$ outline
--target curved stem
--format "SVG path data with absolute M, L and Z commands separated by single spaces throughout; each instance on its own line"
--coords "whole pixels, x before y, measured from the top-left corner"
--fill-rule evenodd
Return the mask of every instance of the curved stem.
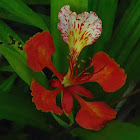
M 123 100 L 124 100 L 138 93 L 140 93 L 140 89 L 138 89 L 129 95 L 121 98 L 110 105 L 111 106 L 113 106 L 117 104 Z

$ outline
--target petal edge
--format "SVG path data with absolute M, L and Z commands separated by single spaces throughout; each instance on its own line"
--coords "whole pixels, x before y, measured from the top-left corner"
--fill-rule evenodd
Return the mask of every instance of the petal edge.
M 35 72 L 39 72 L 43 70 L 43 68 L 47 67 L 52 63 L 51 58 L 52 54 L 56 51 L 55 50 L 53 42 L 53 39 L 49 32 L 48 31 L 44 31 L 40 33 L 38 33 L 36 34 L 27 41 L 23 49 L 24 49 L 27 55 L 27 62 L 30 68 L 34 70 Z
M 73 99 L 71 91 L 70 92 L 69 87 L 65 88 L 64 87 L 63 92 L 62 103 L 62 107 L 67 116 L 69 116 L 72 110 L 73 106 Z
M 76 94 L 74 95 L 79 102 L 81 106 L 80 110 L 79 111 L 77 114 L 75 119 L 78 124 L 82 127 L 88 129 L 94 130 L 97 131 L 104 127 L 105 124 L 113 119 L 115 119 L 116 115 L 117 112 L 111 108 L 103 102 L 87 102 L 85 101 L 77 95 Z
M 62 111 L 63 112 L 61 108 L 56 105 L 56 97 L 62 89 L 63 88 L 59 88 L 55 90 L 51 91 L 46 90 L 45 88 L 40 85 L 34 80 L 33 81 L 31 85 L 31 89 L 32 91 L 31 95 L 33 96 L 32 101 L 36 104 L 36 108 L 39 110 L 42 110 L 44 112 L 52 112 L 57 114 L 62 115 Z
M 127 76 L 122 68 L 119 67 L 121 66 L 117 64 L 114 60 L 115 59 L 110 58 L 105 52 L 99 51 L 101 52 L 97 52 L 93 57 L 93 60 L 92 58 L 94 72 L 92 76 L 89 80 L 91 82 L 98 82 L 102 87 L 104 91 L 109 92 L 114 92 L 121 88 L 125 83 Z

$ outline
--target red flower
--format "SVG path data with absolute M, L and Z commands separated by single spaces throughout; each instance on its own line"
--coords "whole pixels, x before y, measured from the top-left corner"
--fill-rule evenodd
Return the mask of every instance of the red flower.
M 38 33 L 27 41 L 24 49 L 27 55 L 27 62 L 30 68 L 36 72 L 39 72 L 43 70 L 43 68 L 48 67 L 58 78 L 51 81 L 50 86 L 57 89 L 50 91 L 46 89 L 33 80 L 31 86 L 33 101 L 36 105 L 37 109 L 41 110 L 44 112 L 52 112 L 61 115 L 63 112 L 61 108 L 56 105 L 56 97 L 62 90 L 62 107 L 65 113 L 68 115 L 71 113 L 73 106 L 73 97 L 75 97 L 78 101 L 81 106 L 81 108 L 77 114 L 75 119 L 80 126 L 87 129 L 98 130 L 102 128 L 106 122 L 108 122 L 116 117 L 116 111 L 112 109 L 107 105 L 103 102 L 87 102 L 80 97 L 83 96 L 93 99 L 94 97 L 90 91 L 79 85 L 88 82 L 98 82 L 102 87 L 104 91 L 109 92 L 113 92 L 121 88 L 124 84 L 126 79 L 126 75 L 123 69 L 120 68 L 118 64 L 105 53 L 103 52 L 99 52 L 94 55 L 90 64 L 89 67 L 79 72 L 78 57 L 82 49 L 86 46 L 91 44 L 95 42 L 101 34 L 102 29 L 102 25 L 101 21 L 94 12 L 85 12 L 81 14 L 77 15 L 75 12 L 71 12 L 68 5 L 65 5 L 60 11 L 58 15 L 60 22 L 58 25 L 58 29 L 61 31 L 61 35 L 66 43 L 68 43 L 70 52 L 69 69 L 66 75 L 59 73 L 54 66 L 51 60 L 51 57 L 55 51 L 52 37 L 48 31 L 43 31 L 42 33 Z M 88 70 L 93 66 L 93 73 L 89 75 Z

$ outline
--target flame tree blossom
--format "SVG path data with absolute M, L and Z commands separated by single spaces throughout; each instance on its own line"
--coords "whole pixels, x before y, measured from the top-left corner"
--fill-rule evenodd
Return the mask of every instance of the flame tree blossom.
M 71 11 L 69 5 L 65 5 L 67 6 L 62 7 L 58 15 L 60 21 L 58 24 L 58 28 L 61 32 L 61 35 L 64 41 L 68 44 L 70 53 L 69 64 L 69 68 L 67 74 L 62 74 L 57 71 L 52 62 L 51 58 L 55 50 L 52 37 L 49 31 L 44 31 L 35 35 L 28 40 L 25 45 L 24 49 L 27 55 L 27 62 L 29 66 L 33 71 L 38 72 L 42 71 L 45 67 L 49 68 L 56 76 L 58 78 L 50 81 L 50 86 L 56 89 L 51 91 L 46 89 L 35 81 L 35 79 L 33 79 L 31 86 L 32 95 L 33 97 L 32 101 L 36 104 L 36 108 L 45 112 L 52 112 L 61 115 L 64 111 L 67 116 L 71 113 L 73 106 L 73 98 L 76 98 L 79 103 L 81 107 L 77 114 L 75 118 L 76 122 L 82 127 L 88 129 L 94 130 L 98 130 L 102 128 L 106 123 L 110 121 L 116 117 L 116 111 L 109 107 L 106 103 L 102 101 L 98 101 L 88 102 L 83 99 L 82 96 L 87 98 L 94 99 L 93 95 L 90 91 L 80 85 L 89 82 L 97 82 L 102 87 L 104 91 L 109 92 L 114 92 L 121 88 L 125 83 L 126 79 L 126 75 L 123 69 L 111 58 L 104 52 L 101 51 L 96 53 L 93 57 L 88 67 L 83 69 L 80 68 L 78 62 L 78 57 L 80 53 L 85 46 L 93 44 L 97 40 L 101 34 L 102 30 L 102 22 L 94 12 L 84 12 L 80 14 L 75 14 L 77 13 Z M 62 91 L 62 101 L 61 99 L 62 110 L 56 103 L 56 96 Z M 89 73 L 89 68 L 93 68 L 93 72 Z

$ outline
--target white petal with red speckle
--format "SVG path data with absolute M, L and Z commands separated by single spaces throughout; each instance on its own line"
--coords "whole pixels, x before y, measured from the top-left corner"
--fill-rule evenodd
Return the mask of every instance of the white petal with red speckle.
M 87 13 L 89 12 L 84 12 L 80 14 L 77 15 L 76 13 L 71 11 L 69 5 L 65 5 L 67 6 L 62 7 L 58 15 L 58 17 L 60 21 L 58 24 L 58 28 L 61 32 L 61 35 L 64 41 L 68 44 L 69 44 L 68 40 L 70 31 L 73 30 L 74 30 L 74 34 L 72 39 L 69 40 L 73 41 L 72 45 L 76 43 L 74 43 L 75 39 L 77 42 L 81 40 L 82 40 L 84 33 L 84 38 L 88 39 L 86 41 L 82 47 L 82 48 L 86 46 L 86 45 L 90 45 L 94 43 L 99 37 L 101 35 L 102 29 L 102 23 L 101 19 L 99 19 L 97 15 L 93 12 Z M 77 34 L 77 32 L 79 34 L 79 38 Z M 78 31 L 75 30 L 77 29 Z M 82 35 L 81 33 L 82 31 Z

